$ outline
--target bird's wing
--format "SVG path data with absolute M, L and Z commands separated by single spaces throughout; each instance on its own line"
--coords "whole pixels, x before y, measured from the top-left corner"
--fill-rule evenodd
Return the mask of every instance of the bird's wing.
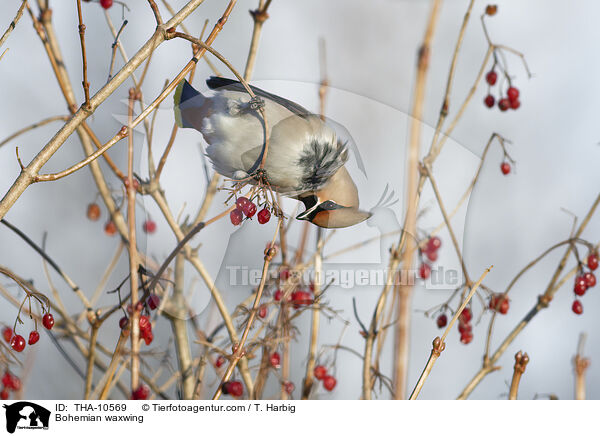
M 307 117 L 313 115 L 308 110 L 296 103 L 279 96 L 272 94 L 254 86 L 250 85 L 250 89 L 258 96 L 278 104 L 284 107 L 295 115 L 302 117 Z M 240 82 L 230 79 L 212 76 L 205 81 L 211 90 L 223 90 L 247 93 L 246 89 Z

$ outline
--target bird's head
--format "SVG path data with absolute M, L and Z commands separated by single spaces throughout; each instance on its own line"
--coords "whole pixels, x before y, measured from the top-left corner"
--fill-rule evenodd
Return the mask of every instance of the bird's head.
M 297 216 L 296 219 L 301 220 L 306 220 L 320 227 L 327 228 L 339 228 L 348 227 L 359 223 L 367 219 L 372 215 L 368 212 L 364 211 L 358 209 L 359 203 L 357 188 L 345 167 L 342 166 L 330 179 L 323 187 L 316 191 L 311 191 L 298 196 L 298 199 L 304 203 L 306 210 Z

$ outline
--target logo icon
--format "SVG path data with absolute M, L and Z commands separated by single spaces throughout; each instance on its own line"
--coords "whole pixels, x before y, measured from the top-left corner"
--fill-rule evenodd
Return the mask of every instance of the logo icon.
M 51 412 L 45 408 L 34 403 L 25 401 L 13 403 L 12 405 L 4 405 L 6 416 L 6 428 L 9 433 L 14 433 L 17 428 L 22 429 L 48 429 L 50 416 Z

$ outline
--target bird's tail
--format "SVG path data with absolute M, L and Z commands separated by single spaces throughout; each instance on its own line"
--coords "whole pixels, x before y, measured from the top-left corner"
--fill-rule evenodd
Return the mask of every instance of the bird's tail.
M 195 126 L 184 116 L 184 112 L 187 106 L 198 106 L 199 101 L 196 98 L 194 102 L 190 101 L 186 106 L 184 103 L 195 98 L 203 95 L 190 85 L 188 81 L 184 78 L 177 86 L 174 96 L 174 111 L 175 121 L 178 126 L 182 128 L 189 128 Z

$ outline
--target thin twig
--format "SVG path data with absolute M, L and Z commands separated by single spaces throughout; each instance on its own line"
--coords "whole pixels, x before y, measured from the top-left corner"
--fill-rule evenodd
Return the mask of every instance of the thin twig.
M 85 40 L 85 33 L 86 27 L 83 21 L 82 9 L 81 4 L 81 0 L 77 0 L 77 10 L 79 23 L 78 28 L 80 39 L 82 55 L 83 71 L 83 80 L 82 84 L 84 89 L 85 101 L 84 105 L 86 109 L 90 109 L 90 101 L 89 84 L 87 76 L 87 60 Z
M 249 314 L 247 322 L 239 343 L 234 344 L 234 351 L 228 366 L 212 399 L 214 400 L 218 400 L 222 392 L 222 387 L 230 378 L 234 370 L 241 358 L 246 352 L 245 348 L 245 343 L 257 313 L 260 303 L 266 281 L 269 266 L 277 250 L 268 247 L 265 251 L 263 269 L 260 283 L 257 290 L 254 302 Z M 271 244 L 273 244 L 283 220 L 284 219 L 280 218 Z
M 22 0 L 21 6 L 19 8 L 15 16 L 9 25 L 9 26 L 0 39 L 0 47 L 2 46 L 13 30 L 20 19 L 27 3 L 27 0 Z

